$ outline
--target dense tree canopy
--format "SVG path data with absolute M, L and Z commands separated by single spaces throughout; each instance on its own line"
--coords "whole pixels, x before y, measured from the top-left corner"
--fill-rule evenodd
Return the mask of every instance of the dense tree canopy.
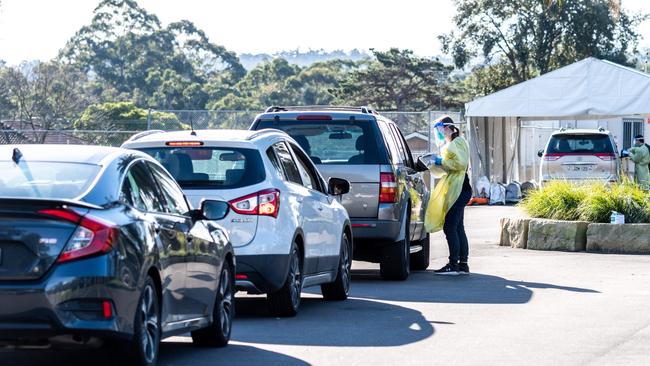
M 247 71 L 235 54 L 210 40 L 202 30 L 186 19 L 163 26 L 157 17 L 139 6 L 135 0 L 101 0 L 90 23 L 79 30 L 64 46 L 55 60 L 22 64 L 11 68 L 0 61 L 0 120 L 19 119 L 32 129 L 68 128 L 130 131 L 140 129 L 153 119 L 157 128 L 185 128 L 175 115 L 148 111 L 172 109 L 260 110 L 270 105 L 340 104 L 369 105 L 381 110 L 418 111 L 429 109 L 462 109 L 464 103 L 479 95 L 487 94 L 589 56 L 607 59 L 620 63 L 646 66 L 632 55 L 638 42 L 637 25 L 645 16 L 628 14 L 615 0 L 455 0 L 458 12 L 454 20 L 457 30 L 441 36 L 445 52 L 452 54 L 456 69 L 433 58 L 416 56 L 412 51 L 403 49 L 375 51 L 366 59 L 321 61 L 300 66 L 281 57 L 267 60 Z M 221 121 L 221 125 L 241 126 L 241 119 Z
M 625 64 L 634 62 L 629 56 L 635 50 L 639 36 L 635 28 L 645 17 L 631 15 L 619 7 L 619 2 L 614 0 L 583 0 L 561 1 L 539 0 L 455 0 L 457 11 L 454 22 L 458 29 L 440 37 L 445 51 L 453 56 L 456 66 L 462 68 L 478 58 L 483 69 L 476 77 L 484 91 L 490 92 L 552 70 L 590 56 Z
M 60 52 L 60 59 L 73 64 L 85 72 L 96 77 L 98 94 L 121 100 L 131 100 L 139 105 L 170 109 L 202 109 L 209 98 L 215 97 L 206 86 L 212 81 L 232 86 L 246 73 L 235 54 L 211 42 L 205 34 L 188 21 L 180 21 L 163 27 L 156 16 L 148 13 L 132 0 L 103 0 L 95 10 L 93 19 L 90 25 L 82 27 Z

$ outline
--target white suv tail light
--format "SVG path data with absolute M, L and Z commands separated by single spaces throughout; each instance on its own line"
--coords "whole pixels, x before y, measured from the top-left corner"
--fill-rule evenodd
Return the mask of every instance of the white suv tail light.
M 255 215 L 277 217 L 279 211 L 280 191 L 276 189 L 267 189 L 245 196 L 232 200 L 229 202 L 233 211 L 239 214 L 246 215 Z

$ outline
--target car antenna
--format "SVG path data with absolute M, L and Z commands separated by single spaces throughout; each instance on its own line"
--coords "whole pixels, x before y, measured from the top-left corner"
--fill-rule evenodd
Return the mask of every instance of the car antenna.
M 193 127 L 193 119 L 190 115 L 189 123 L 190 122 L 191 131 L 190 135 L 192 136 L 196 136 L 197 135 Z
M 17 148 L 15 148 L 13 149 L 12 160 L 17 164 L 18 164 L 20 159 L 21 159 L 23 155 L 21 151 Z

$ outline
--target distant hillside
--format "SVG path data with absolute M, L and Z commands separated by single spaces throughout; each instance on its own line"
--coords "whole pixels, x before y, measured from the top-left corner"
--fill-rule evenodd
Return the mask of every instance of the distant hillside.
M 356 49 L 348 52 L 340 50 L 332 51 L 326 51 L 321 49 L 319 50 L 299 51 L 301 50 L 284 51 L 272 54 L 252 54 L 246 53 L 238 55 L 243 66 L 249 70 L 253 68 L 263 61 L 280 57 L 285 59 L 291 63 L 301 66 L 307 66 L 316 62 L 337 59 L 345 59 L 357 61 L 370 57 L 370 54 L 364 51 Z

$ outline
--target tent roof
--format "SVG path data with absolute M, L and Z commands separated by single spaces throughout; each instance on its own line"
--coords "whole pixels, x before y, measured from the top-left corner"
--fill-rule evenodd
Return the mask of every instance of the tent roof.
M 590 57 L 537 77 L 475 100 L 466 104 L 466 115 L 472 117 L 519 117 L 530 120 L 541 119 L 594 119 L 634 115 L 650 115 L 650 75 L 618 64 Z

